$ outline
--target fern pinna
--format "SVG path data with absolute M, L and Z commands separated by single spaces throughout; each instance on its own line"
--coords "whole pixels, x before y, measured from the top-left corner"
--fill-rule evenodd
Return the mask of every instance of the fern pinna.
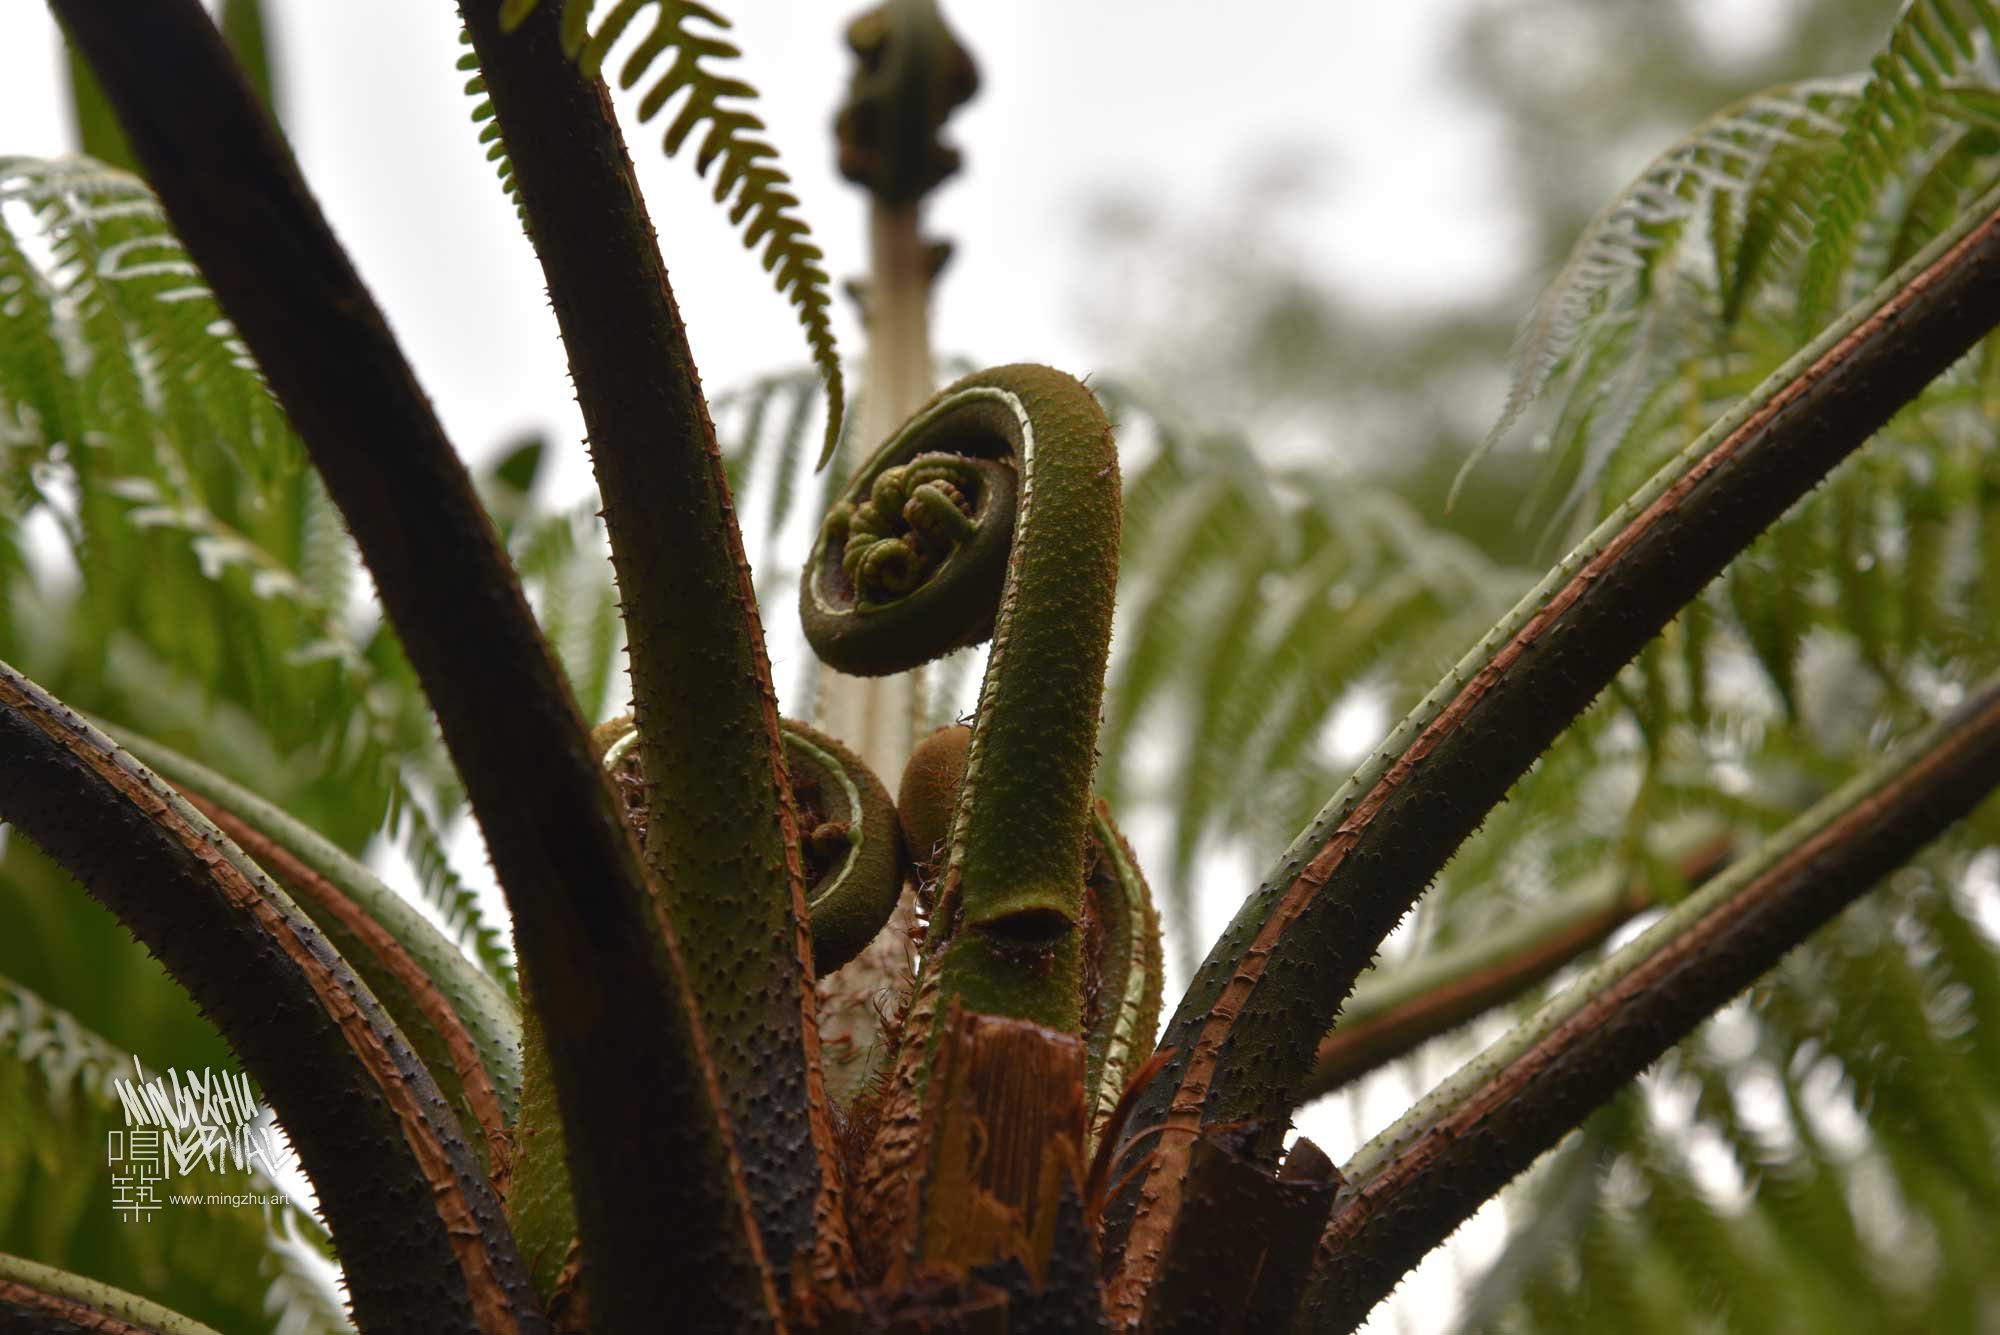
M 825 489 L 831 499 L 796 582 L 805 635 L 829 667 L 879 674 L 991 638 L 975 711 L 931 735 L 893 797 L 842 742 L 780 715 L 731 482 L 652 232 L 595 70 L 647 1 L 624 0 L 592 27 L 591 6 L 465 0 L 481 112 L 544 268 L 592 444 L 616 593 L 586 573 L 598 530 L 588 513 L 532 516 L 533 444 L 475 487 L 273 129 L 195 0 L 114 19 L 78 0 L 55 6 L 128 135 L 147 183 L 99 163 L 0 165 L 0 399 L 9 433 L 7 502 L 64 524 L 85 589 L 71 625 L 0 673 L 0 804 L 9 913 L 43 913 L 75 876 L 183 985 L 273 1103 L 318 1191 L 326 1238 L 288 1211 L 269 1228 L 333 1250 L 364 1330 L 1352 1329 L 1430 1247 L 1687 1033 L 2000 784 L 2000 708 L 1978 616 L 1994 599 L 1991 470 L 1965 434 L 1983 426 L 1988 358 L 1967 359 L 2000 309 L 2000 197 L 1979 82 L 1992 65 L 1984 4 L 1915 4 L 1863 81 L 1793 85 L 1748 100 L 1670 151 L 1584 238 L 1527 339 L 1504 429 L 1559 383 L 1571 391 L 1548 420 L 1588 465 L 1560 510 L 1596 519 L 1569 556 L 1538 583 L 1489 566 L 1365 489 L 1335 490 L 1225 439 L 1191 442 L 1132 400 L 1037 365 L 959 378 Z M 1880 1006 L 1818 1022 L 1827 986 L 1780 976 L 1759 1039 L 1815 1029 L 1862 1095 L 1922 1129 L 1883 1136 L 1901 1186 L 1988 1177 L 1989 1082 L 1970 1090 L 1936 1077 L 1953 1059 L 1907 974 L 1931 971 L 1969 1008 L 1991 1008 L 1994 953 L 1944 885 L 1965 881 L 1991 814 L 1959 825 L 1912 873 L 1918 951 L 1877 950 L 1836 979 Z M 799 306 L 834 392 L 826 280 L 697 5 L 659 4 L 624 81 L 676 55 L 641 110 L 687 96 L 665 137 L 698 163 Z M 1175 884 L 1191 881 L 1204 839 L 1269 826 L 1303 804 L 1305 826 L 1217 942 L 1159 1035 L 1160 920 L 1131 847 L 1094 791 L 1168 793 Z M 1341 1166 L 1286 1124 L 1302 1100 L 1583 962 L 1620 924 L 1659 911 Z M 1328 801 L 1272 772 L 1325 765 L 1309 746 L 1340 687 L 1390 659 L 1371 640 L 1404 627 L 1448 640 L 1503 590 L 1517 597 Z M 416 831 L 418 862 L 460 794 L 480 820 L 514 921 L 519 978 L 469 920 L 457 943 L 407 906 L 355 855 L 384 821 Z M 1424 961 L 1430 972 L 1357 986 L 1378 947 L 1437 878 L 1431 901 L 1464 904 L 1468 880 L 1508 867 L 1591 863 L 1604 875 L 1503 931 L 1475 919 Z M 39 997 L 59 994 L 60 970 L 8 982 L 0 1011 L 36 1110 L 71 1097 L 103 1110 L 101 1067 L 121 1055 Z M 894 0 L 857 46 L 917 99 L 922 135 L 881 137 L 933 182 L 963 57 L 916 0 Z M 0 1256 L 0 1315 L 26 1330 L 202 1328 L 147 1293 Z M 1656 1127 L 1627 1100 L 1539 1180 L 1593 1200 L 1588 1169 L 1616 1161 L 1660 1184 L 1663 1209 L 1699 1216 L 1676 1197 Z M 841 1063 L 821 1051 L 833 985 L 883 934 L 913 934 L 915 967 L 870 974 L 876 1043 Z M 1187 708 L 1194 721 L 1181 774 L 1150 786 L 1124 743 L 1150 709 Z M 47 647 L 114 643 L 148 576 L 186 593 L 174 626 L 142 625 L 123 666 Z M 313 783 L 361 782 L 377 795 L 365 827 L 315 831 Z M 1587 1284 L 1545 1266 L 1487 1297 L 1495 1312 L 1555 1307 Z M 337 507 L 401 640 L 354 618 Z M 1819 719 L 1829 682 L 1868 694 L 1887 727 L 1844 733 Z M 1580 1216 L 1605 1277 L 1633 1265 L 1630 1219 Z M 268 1294 L 299 1324 L 338 1320 L 304 1297 L 272 1244 Z M 590 731 L 623 634 L 633 712 Z M 1121 558 L 1138 571 L 1126 658 L 1110 652 Z M 1715 1266 L 1734 1291 L 1772 1271 L 1754 1246 Z M 1702 817 L 1678 848 L 1649 819 L 1671 805 Z M 1898 446 L 1849 464 L 1818 499 L 1792 510 L 1871 435 Z M 1176 602 L 1190 585 L 1235 595 L 1202 621 Z M 1711 1098 L 1719 1076 L 1697 1045 L 1674 1060 Z M 1154 452 L 1120 475 L 1112 417 Z M 1925 1059 L 1914 1085 L 1879 1061 L 1884 1046 Z M 1703 784 L 1702 765 L 1726 761 L 1763 783 Z M 149 1290 L 159 1259 L 139 1253 L 116 1276 Z M 1812 661 L 1815 641 L 1839 640 L 1839 670 Z
M 719 161 L 713 197 L 718 204 L 730 202 L 730 221 L 744 227 L 745 245 L 753 250 L 763 243 L 763 267 L 772 273 L 778 291 L 796 307 L 815 363 L 825 383 L 828 405 L 821 466 L 837 444 L 845 401 L 844 382 L 830 319 L 830 296 L 822 252 L 812 241 L 773 145 L 754 136 L 765 129 L 762 120 L 740 106 L 757 96 L 751 84 L 719 73 L 704 61 L 726 61 L 741 55 L 734 45 L 689 26 L 726 30 L 729 20 L 709 6 L 685 0 L 617 0 L 593 27 L 590 20 L 599 0 L 561 0 L 563 47 L 591 78 L 598 74 L 608 53 L 637 19 L 650 10 L 653 26 L 628 53 L 617 78 L 622 90 L 638 86 L 670 52 L 671 61 L 646 90 L 638 107 L 641 121 L 650 121 L 679 97 L 680 105 L 661 142 L 666 153 L 673 157 L 697 130 L 706 127 L 693 164 L 703 177 Z M 506 152 L 503 127 L 494 119 L 490 101 L 482 99 L 473 112 L 505 189 L 528 224 Z M 500 22 L 507 29 L 520 25 L 540 0 L 503 0 Z M 459 67 L 474 72 L 466 91 L 476 95 L 486 92 L 477 55 L 467 55 Z

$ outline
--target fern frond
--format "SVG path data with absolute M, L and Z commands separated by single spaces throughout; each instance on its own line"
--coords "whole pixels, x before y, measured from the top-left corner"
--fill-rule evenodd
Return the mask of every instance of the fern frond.
M 1116 804 L 1155 803 L 1169 820 L 1168 858 L 1152 877 L 1175 927 L 1191 924 L 1197 858 L 1217 840 L 1283 838 L 1283 823 L 1303 816 L 1341 758 L 1328 754 L 1326 727 L 1343 702 L 1370 695 L 1381 680 L 1423 676 L 1452 655 L 1523 581 L 1493 568 L 1469 546 L 1432 528 L 1392 494 L 1348 480 L 1271 467 L 1240 437 L 1189 433 L 1129 386 L 1110 380 L 1095 387 L 1115 413 L 1120 438 L 1141 455 L 1125 485 L 1120 604 L 1104 707 L 1098 787 Z
M 597 502 L 589 502 L 567 511 L 538 516 L 521 524 L 509 549 L 535 613 L 563 665 L 585 718 L 600 719 L 607 715 L 607 699 L 615 664 L 623 645 L 623 626 Z
M 725 31 L 731 25 L 721 13 L 691 0 L 615 0 L 593 31 L 589 23 L 598 0 L 561 0 L 564 44 L 586 73 L 597 76 L 608 53 L 645 10 L 653 10 L 653 25 L 628 54 L 618 74 L 619 88 L 629 90 L 653 75 L 638 105 L 641 122 L 649 122 L 677 98 L 680 106 L 663 133 L 663 150 L 673 158 L 697 130 L 706 127 L 694 156 L 695 172 L 704 178 L 718 162 L 712 198 L 727 205 L 731 222 L 743 228 L 745 247 L 757 252 L 780 294 L 794 307 L 828 397 L 828 415 L 819 464 L 823 469 L 837 446 L 844 409 L 844 382 L 832 328 L 830 284 L 821 249 L 812 242 L 787 173 L 778 164 L 778 149 L 761 137 L 765 123 L 743 105 L 757 95 L 750 83 L 719 73 L 715 65 L 740 57 L 739 48 L 690 25 Z M 512 197 L 511 171 L 495 121 L 481 133 Z M 515 27 L 536 9 L 536 0 L 502 0 L 502 26 Z M 491 116 L 490 104 L 482 102 L 474 117 Z
M 459 943 L 489 975 L 517 996 L 517 983 L 512 952 L 508 949 L 502 932 L 485 919 L 476 891 L 464 883 L 451 863 L 441 832 L 418 796 L 399 774 L 393 775 L 386 826 L 397 837 L 417 874 L 422 893 L 443 919 L 445 932 Z
M 1533 400 L 1594 340 L 1608 317 L 1616 317 L 1638 296 L 1658 285 L 1661 276 L 1683 259 L 1689 225 L 1745 191 L 1768 174 L 1813 153 L 1837 136 L 1860 88 L 1857 80 L 1814 80 L 1767 89 L 1721 111 L 1660 155 L 1591 221 L 1522 328 L 1515 353 L 1515 378 L 1498 420 L 1466 464 L 1466 470 L 1512 428 Z M 1738 250 L 1766 244 L 1746 227 L 1733 245 Z M 1761 223 L 1754 233 L 1759 238 L 1774 224 Z M 1696 241 L 1713 238 L 1696 232 Z
M 346 533 L 239 341 L 202 284 L 144 183 L 97 163 L 0 159 L 0 214 L 0 392 L 0 422 L 9 423 L 7 493 L 75 514 L 67 530 L 84 583 L 61 637 L 109 647 L 82 661 L 93 680 L 71 698 L 117 716 L 171 717 L 158 731 L 203 756 L 265 755 L 301 810 L 334 819 L 327 832 L 357 848 L 387 809 L 403 829 L 425 883 L 482 964 L 507 978 L 506 954 L 495 930 L 478 920 L 473 894 L 449 872 L 435 828 L 399 816 L 452 786 L 421 694 L 392 634 L 360 620 L 351 602 L 356 561 Z M 61 661 L 61 648 L 47 634 L 34 641 Z M 14 513 L 0 515 L 11 552 Z
M 530 233 L 530 222 L 515 179 L 512 163 L 508 155 L 494 109 L 481 74 L 476 54 L 472 51 L 470 34 L 461 26 L 458 41 L 464 50 L 456 62 L 456 68 L 468 75 L 463 91 L 475 100 L 470 118 L 479 127 L 478 142 L 486 147 L 486 159 L 494 165 L 501 189 L 513 207 L 524 232 Z
M 1820 191 L 1811 247 L 1805 258 L 1797 301 L 1797 327 L 1809 336 L 1863 279 L 1849 270 L 1864 228 L 1913 155 L 1928 146 L 1942 119 L 1961 114 L 1977 120 L 1981 110 L 1978 96 L 1954 95 L 1946 86 L 1962 77 L 1980 77 L 1990 84 L 1995 74 L 1994 44 L 2000 41 L 2000 14 L 1989 0 L 1914 0 L 1903 8 L 1883 48 L 1872 61 L 1860 97 Z

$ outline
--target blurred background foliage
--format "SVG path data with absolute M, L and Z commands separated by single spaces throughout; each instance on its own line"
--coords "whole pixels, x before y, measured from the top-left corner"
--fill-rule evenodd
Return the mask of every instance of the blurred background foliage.
M 1802 0 L 1766 7 L 1753 34 L 1707 0 L 1485 0 L 1465 8 L 1452 40 L 1457 89 L 1491 116 L 1521 239 L 1515 271 L 1467 300 L 1403 311 L 1303 277 L 1291 211 L 1338 179 L 1283 153 L 1246 152 L 1243 188 L 1196 217 L 1162 216 L 1129 194 L 1097 199 L 1075 222 L 1097 263 L 1074 312 L 1107 349 L 1094 384 L 1121 425 L 1127 541 L 1100 775 L 1166 903 L 1170 956 L 1182 980 L 1244 891 L 1359 759 L 1567 546 L 1825 322 L 2000 177 L 1990 7 L 1970 1 Z M 447 855 L 464 805 L 407 667 L 301 454 L 141 196 L 102 171 L 0 161 L 0 654 L 74 705 L 181 750 L 283 804 L 348 848 L 387 863 L 481 963 L 505 978 L 508 952 Z M 2000 868 L 1989 810 L 1829 929 L 1508 1192 L 1474 1245 L 1449 1247 L 1375 1324 L 1507 1330 L 1970 1331 L 2000 1327 L 1991 1222 L 2000 1203 Z M 2000 455 L 1993 449 L 2000 362 L 1983 347 L 1734 566 L 1535 769 L 1390 944 L 1381 975 L 1438 961 L 1524 918 L 1629 882 L 1633 919 L 1683 893 L 1693 850 L 1749 847 L 2000 662 Z M 102 1071 L 138 1053 L 151 1070 L 228 1064 L 207 1025 L 119 927 L 18 838 L 0 860 L 0 1150 L 0 1246 L 156 1297 L 225 1331 L 338 1329 L 340 1316 L 307 1261 L 314 1225 L 288 1211 L 111 1224 L 101 1134 L 116 1114 Z M 819 425 L 816 377 L 782 370 L 716 397 L 786 711 L 804 715 L 814 673 L 788 612 L 798 558 L 832 476 L 808 472 Z M 539 440 L 501 449 L 479 480 L 591 719 L 620 705 L 622 646 L 596 509 L 549 505 Z M 1583 233 L 1604 238 L 1616 274 L 1590 286 L 1537 360 L 1550 388 L 1452 490 L 1508 397 L 1506 348 Z M 1506 1008 L 1335 1094 L 1306 1115 L 1356 1144 L 1510 1019 Z M 965 653 L 926 674 L 926 712 L 942 720 L 969 708 L 978 655 Z M 1618 213 L 1604 210 L 1646 163 L 1706 122 L 1709 129 Z M 1742 102 L 1756 91 L 1869 68 L 1903 15 L 1878 75 Z M 940 380 L 978 362 L 973 347 L 940 359 Z M 239 2 L 233 39 L 262 50 Z

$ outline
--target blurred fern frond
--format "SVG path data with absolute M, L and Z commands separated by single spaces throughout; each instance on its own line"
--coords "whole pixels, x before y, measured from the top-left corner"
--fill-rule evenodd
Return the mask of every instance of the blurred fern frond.
M 442 837 L 430 821 L 409 818 L 427 802 L 452 812 L 454 784 L 419 689 L 392 633 L 356 595 L 357 559 L 336 512 L 256 370 L 141 180 L 89 160 L 0 159 L 0 507 L 0 551 L 16 553 L 8 615 L 40 615 L 35 635 L 9 637 L 8 652 L 74 702 L 113 718 L 127 718 L 284 798 L 295 811 L 356 852 L 381 827 L 400 830 L 424 883 L 475 957 L 505 977 L 504 951 L 442 856 Z M 57 540 L 24 557 L 24 535 L 38 525 Z M 261 757 L 265 773 L 244 774 L 246 758 Z
M 1603 1166 L 1589 1181 L 1587 1208 L 1554 1219 L 1538 1209 L 1518 1220 L 1546 1245 L 1486 1273 L 1460 1329 L 1547 1332 L 1594 1329 L 1583 1317 L 1666 1263 L 1680 1328 L 1743 1332 L 1984 1330 L 2000 1298 L 1988 1253 L 1997 1185 L 1990 1143 L 2000 1112 L 1991 1039 L 1977 1029 L 1999 944 L 1978 926 L 1976 897 L 1992 890 L 1991 853 L 1969 858 L 1962 840 L 1899 876 L 1895 896 L 1858 905 L 1807 952 L 1795 957 L 1587 1127 Z M 1582 1265 L 1576 1241 L 1592 1229 L 1603 1238 Z M 1556 1182 L 1564 1158 L 1560 1155 L 1529 1181 Z M 1543 1198 L 1532 1189 L 1514 1198 L 1522 1207 Z
M 1206 844 L 1231 839 L 1260 847 L 1280 846 L 1374 739 L 1372 718 L 1413 703 L 1412 683 L 1427 680 L 1482 631 L 1526 584 L 1524 574 L 1497 567 L 1470 544 L 1427 521 L 1387 488 L 1313 469 L 1275 467 L 1239 436 L 1191 432 L 1117 380 L 1099 380 L 1094 387 L 1111 412 L 1127 460 L 1119 601 L 1101 738 L 1100 789 L 1125 812 L 1151 808 L 1170 824 L 1169 862 L 1150 869 L 1172 919 L 1191 926 L 1196 863 Z
M 1522 328 L 1512 386 L 1496 423 L 1459 478 L 1548 391 L 1556 394 L 1546 430 L 1552 469 L 1577 465 L 1576 482 L 1558 515 L 1570 513 L 1588 489 L 1619 497 L 1660 459 L 1648 446 L 1665 432 L 1685 439 L 1945 228 L 1964 204 L 2000 176 L 2000 90 L 2000 12 L 1986 0 L 1916 0 L 1905 6 L 1868 70 L 1849 78 L 1782 85 L 1753 95 L 1706 121 L 1661 154 L 1588 225 Z M 1626 453 L 1642 459 L 1616 480 L 1607 474 Z
M 2000 72 L 1994 49 L 2000 42 L 2000 13 L 1989 0 L 1913 0 L 1904 7 L 1884 45 L 1873 59 L 1840 142 L 1813 194 L 1817 202 L 1810 247 L 1804 258 L 1797 304 L 1797 325 L 1809 336 L 1839 308 L 1865 291 L 1866 262 L 1857 256 L 1881 240 L 1870 232 L 1905 197 L 1912 162 L 1961 124 L 1990 123 L 1990 93 Z
M 2000 1070 L 1981 1022 L 2000 973 L 1994 815 L 1985 811 L 1835 924 L 1586 1129 L 1593 1171 L 1578 1175 L 1575 1149 L 1560 1153 L 1513 1196 L 1514 1243 L 1470 1288 L 1464 1330 L 1928 1331 L 1985 1329 L 2000 1305 L 1983 1253 L 1995 1202 Z M 1868 447 L 1740 557 L 1539 763 L 1443 875 L 1399 950 L 1417 956 L 1477 937 L 1559 887 L 1609 867 L 1639 877 L 1659 904 L 1678 896 L 1671 851 L 1685 829 L 1723 830 L 1746 848 L 2000 662 L 1990 631 L 2000 602 L 1999 352 L 1989 339 L 1900 413 Z M 1558 510 L 1579 530 L 1609 511 L 1845 308 L 1948 228 L 2000 177 L 1995 8 L 1974 0 L 1906 4 L 1869 71 L 1849 81 L 1779 88 L 1736 106 L 1685 137 L 1591 224 L 1530 321 L 1501 433 L 1541 394 L 1551 478 L 1571 468 L 1578 480 Z M 1713 137 L 1757 106 L 1783 120 L 1761 150 Z M 1379 1078 L 1408 1082 L 1415 1064 Z
M 1716 114 L 1662 153 L 1591 221 L 1523 326 L 1515 354 L 1516 374 L 1504 407 L 1480 452 L 1505 435 L 1554 378 L 1573 365 L 1612 361 L 1611 348 L 1631 338 L 1631 320 L 1653 300 L 1666 300 L 1672 274 L 1688 253 L 1706 242 L 1718 270 L 1733 256 L 1738 265 L 1753 264 L 1788 238 L 1786 210 L 1808 202 L 1806 163 L 1831 153 L 1847 117 L 1860 102 L 1859 79 L 1806 81 L 1762 91 Z

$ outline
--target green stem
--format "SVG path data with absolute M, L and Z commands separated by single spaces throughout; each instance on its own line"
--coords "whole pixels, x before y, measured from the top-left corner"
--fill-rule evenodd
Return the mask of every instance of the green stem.
M 376 921 L 444 997 L 476 1047 L 478 1059 L 492 1079 L 506 1121 L 511 1123 L 517 1108 L 521 1078 L 521 1022 L 518 1012 L 499 984 L 471 961 L 407 900 L 346 851 L 277 806 L 182 754 L 124 728 L 93 721 L 129 752 L 179 788 L 221 808 L 257 834 L 277 845 Z M 413 1024 L 399 1013 L 398 1021 L 409 1034 Z
M 1736 554 L 1991 328 L 2000 307 L 2000 189 L 1979 201 L 1955 227 L 1794 358 L 1655 476 L 1526 597 L 1397 728 L 1299 836 L 1213 948 L 1178 1008 L 1162 1044 L 1176 1055 L 1141 1100 L 1127 1137 L 1126 1168 L 1137 1162 L 1133 1137 L 1160 1140 L 1140 1187 L 1117 1200 L 1108 1223 L 1123 1269 L 1114 1290 L 1114 1311 L 1135 1312 L 1177 1211 L 1194 1131 L 1203 1123 L 1257 1116 L 1270 1129 L 1269 1154 L 1311 1068 L 1316 1044 L 1382 940 L 1504 793 L 1633 656 Z
M 971 1012 L 1032 1020 L 1070 1034 L 1082 1029 L 1081 919 L 1095 741 L 1116 576 L 1119 497 L 1115 451 L 1104 415 L 1085 386 L 1045 367 L 1013 366 L 976 374 L 947 389 L 859 470 L 816 541 L 801 584 L 801 613 L 813 648 L 835 668 L 875 673 L 902 670 L 991 632 L 993 641 L 933 923 L 940 1015 L 955 1001 Z M 907 524 L 909 491 L 952 487 L 978 526 L 972 540 L 957 544 Z M 919 583 L 900 593 L 912 569 Z
M 431 1076 L 375 999 L 314 926 L 248 857 L 167 785 L 27 679 L 0 664 L 0 815 L 70 872 L 155 954 L 218 1029 L 270 1099 L 316 1186 L 328 1226 L 346 1270 L 358 1321 L 370 1331 L 533 1332 L 547 1330 L 489 1183 L 458 1131 Z
M 460 6 L 497 119 L 566 347 L 597 474 L 628 638 L 638 754 L 646 785 L 645 861 L 681 943 L 768 1262 L 782 1292 L 796 1256 L 809 1256 L 817 1284 L 844 1285 L 845 1247 L 831 1128 L 819 1062 L 808 915 L 773 691 L 748 565 L 696 367 L 604 84 L 582 73 L 562 50 L 560 6 L 546 2 L 506 34 L 495 0 L 466 0 Z M 654 1313 L 673 1305 L 660 1293 Z
M 1652 884 L 1643 876 L 1629 877 L 1614 869 L 1595 883 L 1557 898 L 1454 947 L 1423 956 L 1391 971 L 1363 976 L 1333 1030 L 1320 1043 L 1313 1071 L 1300 1093 L 1301 1104 L 1331 1092 L 1417 1048 L 1421 1044 L 1515 998 L 1600 944 L 1623 924 L 1656 905 Z M 1727 859 L 1730 843 L 1719 837 L 1683 860 L 1682 877 L 1688 883 L 1700 883 Z
M 209 1326 L 141 1297 L 83 1276 L 0 1252 L 0 1326 L 19 1335 L 70 1335 L 85 1331 L 100 1335 L 218 1335 Z
M 256 360 L 344 516 L 434 710 L 508 898 L 524 973 L 532 974 L 569 1137 L 586 1254 L 594 1274 L 619 1277 L 596 1317 L 605 1329 L 652 1329 L 667 1309 L 695 1327 L 775 1325 L 778 1299 L 764 1263 L 685 965 L 588 745 L 584 724 L 466 472 L 376 307 L 197 0 L 159 0 L 137 8 L 51 0 L 103 86 L 179 236 Z
M 1349 1184 L 1320 1243 L 1318 1268 L 1300 1313 L 1300 1330 L 1351 1330 L 1415 1263 L 1496 1192 L 1659 1056 L 1855 899 L 1983 801 L 2000 781 L 2000 678 L 1981 685 L 1962 706 L 1793 822 L 1747 859 L 1722 873 L 1521 1023 L 1418 1103 L 1403 1119 L 1361 1149 L 1343 1169 Z
M 1159 922 L 1149 886 L 1102 798 L 1092 801 L 1090 860 L 1084 880 L 1084 901 L 1087 914 L 1083 1030 L 1087 1061 L 1084 1087 L 1091 1147 L 1113 1116 L 1131 1078 L 1150 1055 L 1160 1013 L 1163 964 Z M 911 849 L 923 851 L 916 868 L 918 877 L 935 880 L 949 844 L 951 823 L 965 774 L 972 729 L 954 723 L 935 730 L 919 744 L 904 775 L 898 795 L 898 810 Z

